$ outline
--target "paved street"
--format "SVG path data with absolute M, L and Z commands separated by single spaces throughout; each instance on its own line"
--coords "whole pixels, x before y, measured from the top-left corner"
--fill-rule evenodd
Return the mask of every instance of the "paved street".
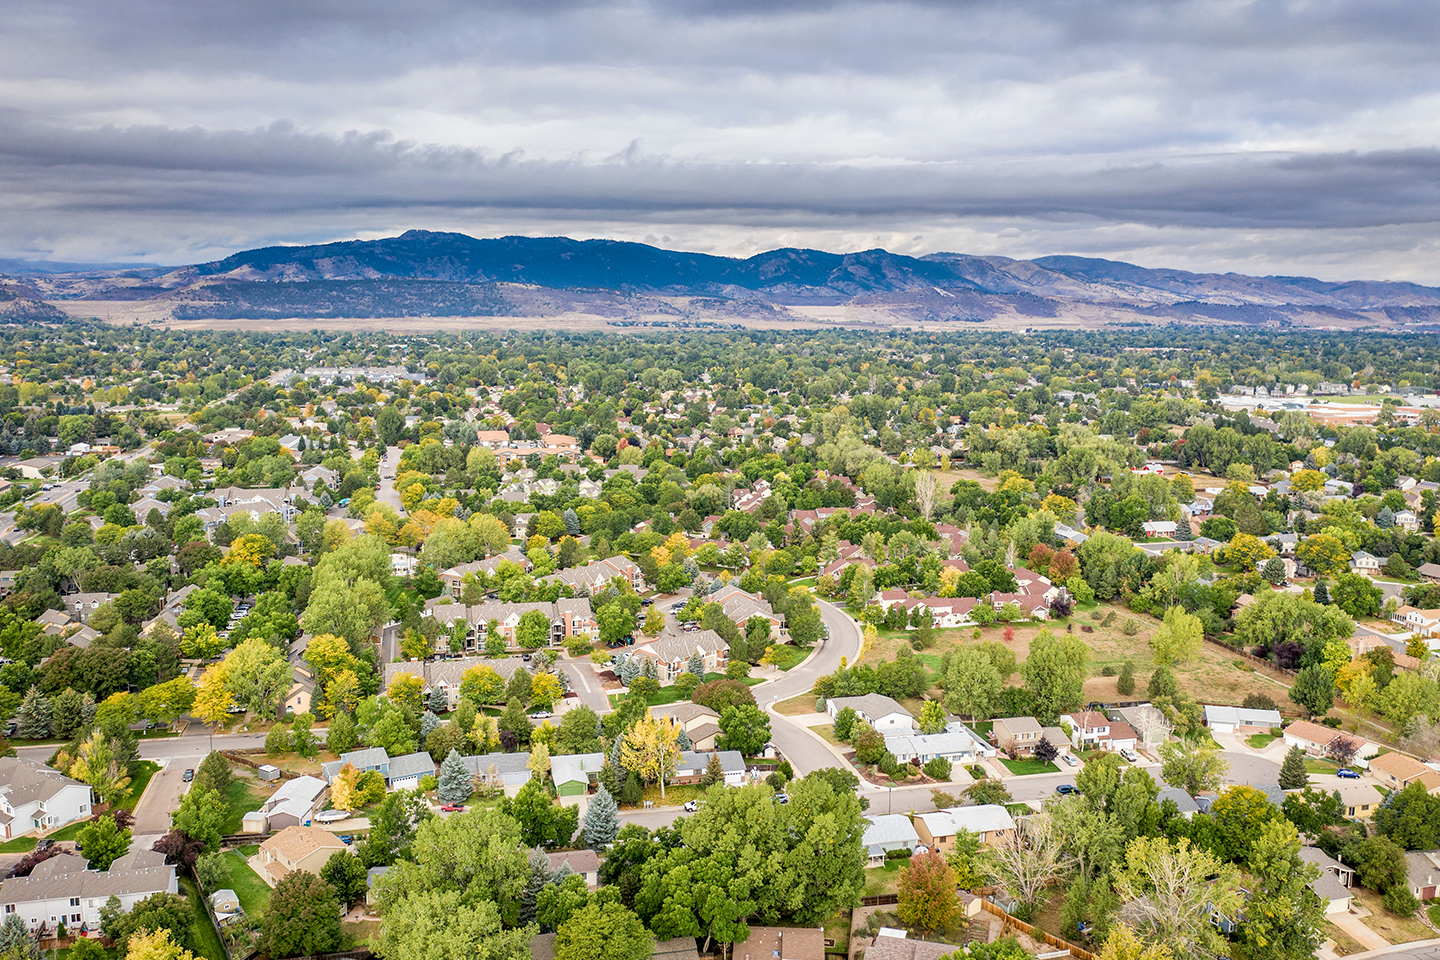
M 135 836 L 160 835 L 168 832 L 170 828 L 170 813 L 178 808 L 180 798 L 188 789 L 190 785 L 182 781 L 184 769 L 197 767 L 199 762 L 188 758 L 166 760 L 165 766 L 153 776 L 135 810 L 136 821 L 132 830 Z
M 587 658 L 578 660 L 564 660 L 556 663 L 571 679 L 571 691 L 577 693 L 582 703 L 588 706 L 598 714 L 609 712 L 610 708 L 608 697 Z
M 404 512 L 399 494 L 395 487 L 394 482 L 402 451 L 399 446 L 388 446 L 386 456 L 379 466 L 380 480 L 376 496 L 377 501 L 387 503 L 403 516 Z
M 851 664 L 858 658 L 863 636 L 854 621 L 839 608 L 829 603 L 819 602 L 823 620 L 830 630 L 830 637 L 813 652 L 807 661 L 793 668 L 781 677 L 754 688 L 759 706 L 768 711 L 777 702 L 808 692 L 818 677 L 834 672 L 839 666 L 842 655 Z M 818 736 L 783 716 L 770 711 L 772 742 L 790 762 L 798 778 L 816 770 L 838 765 L 837 760 Z

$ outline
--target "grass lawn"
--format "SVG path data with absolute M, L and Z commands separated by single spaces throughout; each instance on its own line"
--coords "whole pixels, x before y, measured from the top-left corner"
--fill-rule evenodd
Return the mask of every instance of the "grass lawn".
M 1059 768 L 1052 762 L 1035 759 L 1012 760 L 1001 757 L 1001 762 L 1012 774 L 1021 775 L 1041 774 L 1059 772 Z
M 37 838 L 30 836 L 28 837 L 18 837 L 8 841 L 0 845 L 0 853 L 24 853 L 33 850 L 37 843 Z
M 898 883 L 901 870 L 908 864 L 908 860 L 901 859 L 888 861 L 882 866 L 865 869 L 865 885 L 862 895 L 869 896 L 894 893 L 898 892 Z
M 259 918 L 267 907 L 272 891 L 258 876 L 246 861 L 247 854 L 234 849 L 224 854 L 224 864 L 228 872 L 226 886 L 235 891 L 246 914 L 253 918 Z M 258 847 L 247 848 L 253 853 Z
M 47 839 L 56 841 L 77 840 L 83 829 L 89 825 L 90 821 L 87 819 L 78 821 L 48 835 Z
M 126 799 L 120 803 L 119 807 L 133 812 L 153 775 L 160 769 L 159 765 L 151 761 L 138 761 L 130 765 L 131 784 Z
M 852 913 L 848 910 L 841 910 L 824 925 L 824 938 L 827 943 L 827 950 L 837 953 L 848 953 L 851 926 L 852 922 Z
M 1254 734 L 1247 738 L 1245 742 L 1253 749 L 1260 750 L 1268 746 L 1270 743 L 1279 738 L 1270 734 Z
M 66 960 L 71 955 L 73 947 L 67 947 L 53 952 L 53 960 Z M 102 948 L 105 956 L 111 960 L 120 957 L 119 951 L 117 947 Z
M 993 730 L 993 721 L 975 721 L 966 725 L 972 730 L 984 736 L 988 736 Z
M 1306 758 L 1304 761 L 1305 768 L 1308 773 L 1317 774 L 1326 774 L 1333 775 L 1340 768 L 1338 764 L 1331 760 L 1326 759 Z
M 191 926 L 192 938 L 196 944 L 195 951 L 196 957 L 203 957 L 207 960 L 226 960 L 226 956 L 222 943 L 209 918 L 199 890 L 194 881 L 188 875 L 180 874 L 179 879 L 181 893 L 190 900 L 194 916 Z
M 1370 916 L 1362 918 L 1362 922 L 1392 943 L 1402 943 L 1414 940 L 1431 938 L 1433 931 L 1417 918 L 1401 918 L 1392 913 L 1383 906 L 1380 895 L 1374 891 L 1355 886 L 1352 891 L 1359 902 L 1371 912 Z
M 1428 916 L 1432 924 L 1440 925 L 1440 903 L 1432 903 L 1427 910 Z
M 787 671 L 803 662 L 809 655 L 812 650 L 797 647 L 792 644 L 778 644 L 771 648 L 776 651 L 780 658 L 776 665 L 783 671 Z
M 835 734 L 833 725 L 826 724 L 810 728 L 828 742 L 833 745 L 838 746 L 843 746 L 842 742 Z
M 342 929 L 353 937 L 357 947 L 365 947 L 372 938 L 378 939 L 382 924 L 379 920 L 363 920 L 361 921 L 350 921 L 342 922 Z
M 234 777 L 226 789 L 224 798 L 227 805 L 227 814 L 221 829 L 224 835 L 238 834 L 241 830 L 243 817 L 245 813 L 258 809 L 264 796 L 254 790 L 246 778 Z
M 1366 948 L 1347 933 L 1333 923 L 1327 921 L 1322 926 L 1322 934 L 1336 943 L 1336 953 L 1341 956 L 1365 952 Z
M 776 703 L 773 708 L 776 712 L 783 715 L 792 716 L 817 713 L 817 697 L 812 693 L 808 692 Z
M 644 801 L 652 801 L 657 808 L 664 806 L 680 806 L 691 800 L 703 799 L 708 788 L 697 784 L 675 784 L 666 786 L 663 801 L 658 783 L 644 786 L 642 797 L 642 804 L 632 805 L 621 805 L 621 809 L 641 809 Z

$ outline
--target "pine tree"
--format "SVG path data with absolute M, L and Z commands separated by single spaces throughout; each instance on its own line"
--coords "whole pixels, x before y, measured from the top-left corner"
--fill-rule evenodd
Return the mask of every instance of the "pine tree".
M 440 719 L 428 709 L 422 714 L 420 728 L 420 733 L 422 740 L 430 735 L 434 730 L 440 726 Z
M 538 897 L 541 890 L 554 879 L 550 870 L 548 858 L 538 846 L 531 851 L 529 858 L 530 876 L 519 897 L 519 923 L 523 925 L 534 921 Z
M 40 694 L 38 687 L 32 686 L 26 695 L 17 714 L 17 736 L 24 739 L 37 740 L 47 738 L 51 732 L 51 702 Z
M 724 781 L 724 773 L 723 768 L 718 758 L 718 753 L 712 752 L 702 777 L 702 783 L 706 785 L 713 785 Z
M 623 736 L 617 736 L 614 740 L 609 755 L 608 760 L 615 770 L 619 772 L 623 779 L 626 769 L 622 761 L 623 745 Z
M 453 747 L 441 765 L 439 774 L 438 797 L 442 802 L 455 804 L 462 803 L 469 798 L 473 790 L 472 779 L 458 751 Z
M 689 751 L 693 749 L 693 743 L 686 730 L 682 726 L 678 733 L 677 743 L 680 749 L 685 751 Z
M 1308 774 L 1305 767 L 1303 751 L 1298 747 L 1293 747 L 1285 756 L 1279 775 L 1279 785 L 1282 790 L 1301 789 L 1308 786 Z
M 81 729 L 83 702 L 81 695 L 71 688 L 66 689 L 51 700 L 52 712 L 52 731 L 56 737 L 69 740 Z
M 581 523 L 575 510 L 567 507 L 563 515 L 563 521 L 565 525 L 567 534 L 573 537 L 579 537 L 582 532 Z
M 634 658 L 626 656 L 620 663 L 618 672 L 622 685 L 629 687 L 637 677 L 641 675 L 641 669 L 639 664 Z
M 642 668 L 642 675 L 658 681 L 659 677 L 658 667 L 654 659 L 647 657 L 643 659 Z
M 1323 580 L 1317 580 L 1313 592 L 1313 598 L 1316 603 L 1328 605 L 1330 601 L 1327 583 Z
M 703 679 L 705 672 L 703 659 L 698 652 L 690 657 L 687 667 L 689 672 Z
M 586 844 L 596 851 L 600 851 L 614 841 L 619 829 L 618 808 L 613 798 L 605 786 L 601 785 L 590 801 L 584 820 L 583 833 Z
M 427 703 L 428 709 L 433 713 L 438 714 L 446 712 L 448 708 L 448 701 L 444 692 L 440 687 L 436 686 L 430 692 Z

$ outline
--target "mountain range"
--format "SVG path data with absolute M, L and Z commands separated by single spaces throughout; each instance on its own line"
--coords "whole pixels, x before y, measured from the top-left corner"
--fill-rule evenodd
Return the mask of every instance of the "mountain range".
M 56 270 L 60 263 L 29 271 L 15 261 L 0 261 L 0 273 L 20 281 L 0 285 L 0 311 L 42 313 L 41 303 L 75 316 L 96 302 L 147 302 L 177 320 L 586 315 L 640 322 L 705 319 L 887 323 L 966 321 L 1006 326 L 1184 322 L 1420 329 L 1440 324 L 1440 288 L 1393 282 L 1331 282 L 1302 277 L 1201 274 L 1084 257 L 1050 256 L 1029 260 L 947 253 L 913 257 L 878 249 L 846 254 L 785 247 L 742 259 L 667 250 L 633 242 L 524 237 L 476 238 L 462 234 L 411 230 L 395 238 L 252 249 L 212 262 L 174 268 Z

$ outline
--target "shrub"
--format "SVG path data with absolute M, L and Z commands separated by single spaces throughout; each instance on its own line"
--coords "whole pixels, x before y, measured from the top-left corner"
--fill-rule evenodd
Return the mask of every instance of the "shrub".
M 901 767 L 897 759 L 889 751 L 885 751 L 879 762 L 880 770 L 887 776 L 894 777 L 900 773 Z
M 1122 667 L 1117 682 L 1117 692 L 1124 695 L 1128 695 L 1133 694 L 1135 690 L 1134 667 L 1132 662 L 1126 661 Z
M 420 777 L 417 784 L 419 789 L 423 792 L 429 792 L 438 789 L 438 778 L 434 773 Z
M 855 736 L 854 743 L 856 751 L 856 758 L 859 762 L 869 764 L 879 763 L 886 756 L 890 756 L 885 746 L 885 739 L 878 731 L 866 726 Z
M 1382 897 L 1382 904 L 1391 912 L 1401 917 L 1412 917 L 1419 908 L 1419 901 L 1406 886 L 1398 884 L 1391 887 Z
M 782 791 L 786 784 L 786 779 L 778 770 L 767 775 L 765 783 L 773 789 L 778 792 Z
M 935 757 L 926 763 L 923 768 L 926 775 L 938 781 L 949 781 L 952 771 L 952 765 L 950 761 L 942 757 Z
M 1243 709 L 1252 709 L 1277 710 L 1277 706 L 1273 699 L 1267 695 L 1262 693 L 1251 693 L 1246 696 L 1242 704 Z
M 1122 633 L 1127 636 L 1135 636 L 1139 631 L 1139 623 L 1133 618 L 1127 618 L 1122 627 Z
M 886 851 L 884 859 L 888 861 L 906 859 L 910 859 L 914 853 L 911 850 L 901 849 Z

